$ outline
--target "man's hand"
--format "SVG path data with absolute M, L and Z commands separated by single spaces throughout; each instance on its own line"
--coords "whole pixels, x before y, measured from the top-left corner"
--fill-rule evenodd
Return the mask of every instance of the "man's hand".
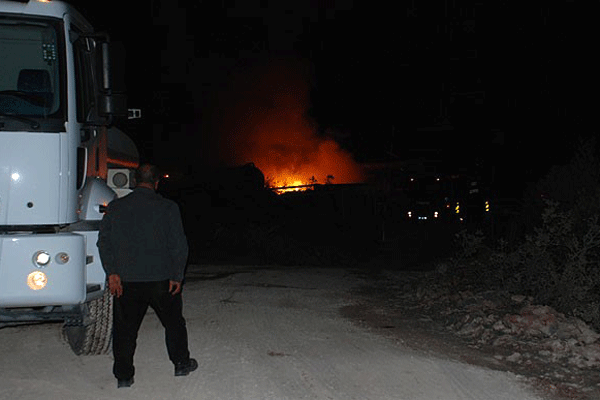
M 123 291 L 123 287 L 122 285 L 120 276 L 116 274 L 111 274 L 108 278 L 108 283 L 109 289 L 111 294 L 117 296 L 115 297 L 119 297 L 122 295 Z
M 169 292 L 172 294 L 170 295 L 175 295 L 181 292 L 182 287 L 181 282 L 170 280 L 169 283 Z

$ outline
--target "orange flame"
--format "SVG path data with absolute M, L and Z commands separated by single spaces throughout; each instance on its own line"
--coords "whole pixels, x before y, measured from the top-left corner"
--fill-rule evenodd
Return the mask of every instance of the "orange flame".
M 350 154 L 341 149 L 337 143 L 330 139 L 324 139 L 318 138 L 306 131 L 303 146 L 299 150 L 286 148 L 287 154 L 282 154 L 272 148 L 267 148 L 265 153 L 255 154 L 254 158 L 256 166 L 263 171 L 271 187 L 295 187 L 315 184 L 340 183 L 347 183 L 360 182 L 362 178 L 362 170 L 354 161 Z M 305 186 L 296 190 L 306 190 Z M 304 157 L 299 157 L 301 153 L 305 153 Z
M 363 181 L 363 172 L 361 166 L 355 162 L 351 154 L 340 147 L 333 139 L 319 136 L 317 126 L 305 115 L 309 107 L 308 94 L 308 80 L 300 64 L 280 61 L 270 65 L 267 69 L 240 80 L 229 93 L 245 93 L 236 99 L 237 108 L 226 116 L 227 135 L 224 146 L 228 151 L 228 158 L 238 164 L 253 162 L 264 174 L 270 187 L 284 187 L 331 183 L 355 183 Z M 307 188 L 293 188 L 301 191 Z

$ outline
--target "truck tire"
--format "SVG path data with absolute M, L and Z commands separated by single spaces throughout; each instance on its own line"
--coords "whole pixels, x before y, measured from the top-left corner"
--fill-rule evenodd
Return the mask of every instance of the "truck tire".
M 113 297 L 106 288 L 103 296 L 83 305 L 79 317 L 69 321 L 66 321 L 63 327 L 63 335 L 76 355 L 100 355 L 107 354 L 111 351 L 112 331 L 112 309 Z

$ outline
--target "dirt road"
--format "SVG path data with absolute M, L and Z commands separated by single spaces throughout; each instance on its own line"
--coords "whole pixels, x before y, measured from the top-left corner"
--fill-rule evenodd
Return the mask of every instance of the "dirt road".
M 118 389 L 111 373 L 112 356 L 76 357 L 61 337 L 59 323 L 0 329 L 0 399 L 193 399 L 228 400 L 367 399 L 520 400 L 539 399 L 517 376 L 425 355 L 406 348 L 397 342 L 362 329 L 341 316 L 339 309 L 353 303 L 349 289 L 362 283 L 361 275 L 341 269 L 279 268 L 205 266 L 190 268 L 184 294 L 184 313 L 188 322 L 191 351 L 200 363 L 199 369 L 188 377 L 175 378 L 166 354 L 162 328 L 155 314 L 147 315 L 140 332 L 137 351 L 135 384 L 130 389 Z

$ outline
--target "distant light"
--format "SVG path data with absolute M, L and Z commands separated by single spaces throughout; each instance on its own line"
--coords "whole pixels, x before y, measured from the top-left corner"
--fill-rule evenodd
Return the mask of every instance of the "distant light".
M 170 177 L 169 174 L 165 174 L 164 173 L 163 178 L 168 179 Z
M 19 181 L 21 177 L 19 173 L 17 172 L 11 174 L 11 179 L 16 182 L 17 181 Z

